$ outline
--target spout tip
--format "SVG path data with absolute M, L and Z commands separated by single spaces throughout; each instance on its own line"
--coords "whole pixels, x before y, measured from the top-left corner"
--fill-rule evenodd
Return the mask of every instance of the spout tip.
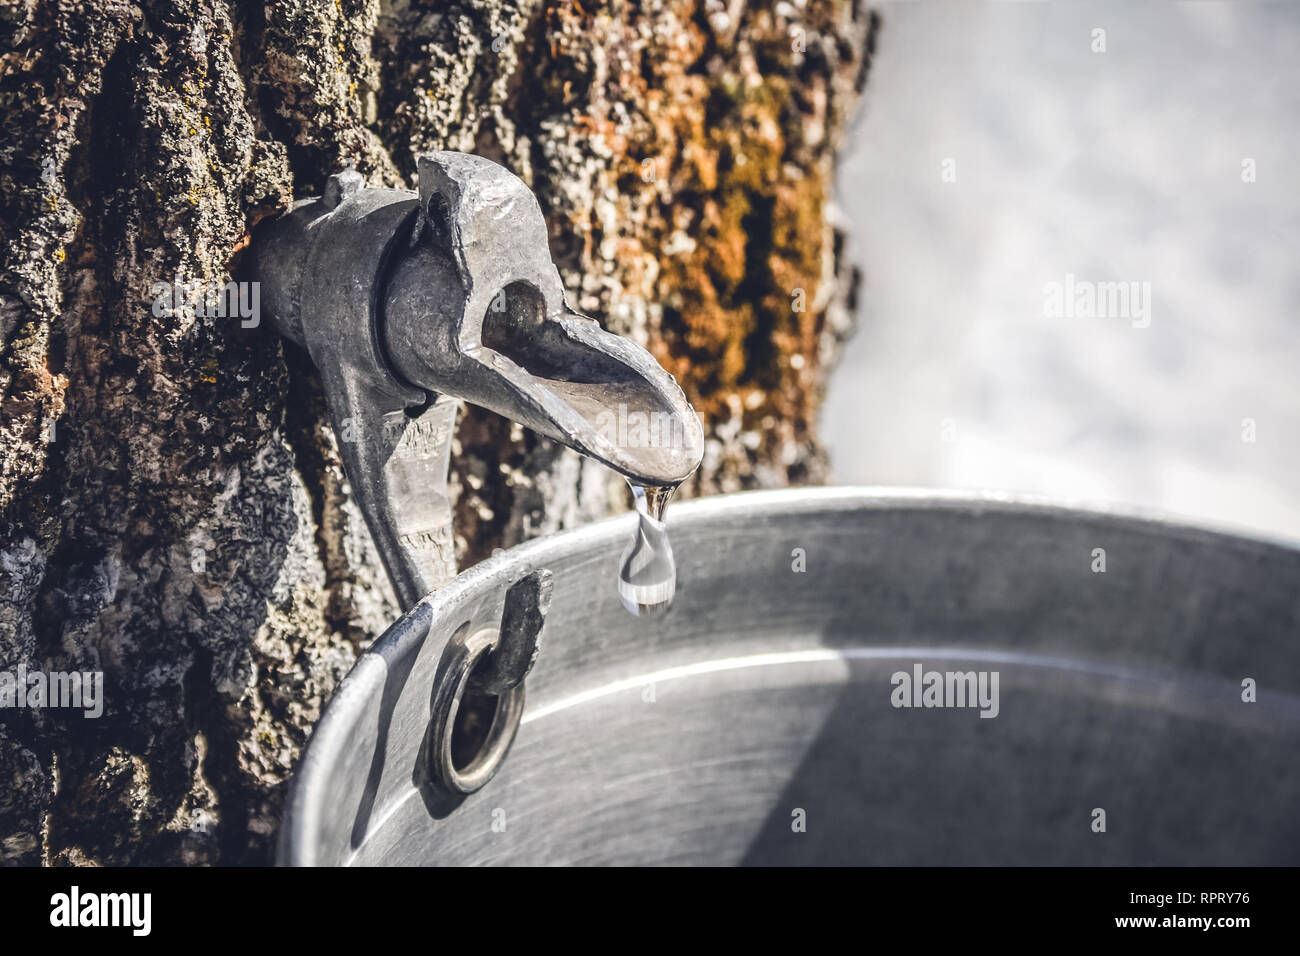
M 496 409 L 604 464 L 636 483 L 650 485 L 678 485 L 698 469 L 703 455 L 703 427 L 677 382 L 643 348 L 623 337 L 602 330 L 595 321 L 572 313 L 531 326 L 516 325 L 500 330 L 487 323 L 482 347 L 474 350 L 480 361 L 512 388 L 511 406 Z

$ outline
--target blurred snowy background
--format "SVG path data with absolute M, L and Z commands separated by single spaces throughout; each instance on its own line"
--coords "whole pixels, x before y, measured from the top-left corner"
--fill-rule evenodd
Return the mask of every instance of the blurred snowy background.
M 1159 509 L 1229 525 L 1300 538 L 1300 4 L 1289 2 L 946 2 L 877 2 L 884 22 L 862 112 L 840 172 L 839 205 L 856 230 L 853 254 L 865 273 L 860 327 L 834 377 L 822 423 L 838 483 L 990 488 Z M 1045 287 L 1071 274 L 1081 280 L 1150 282 L 1150 326 L 1122 317 L 1052 317 L 1045 314 Z

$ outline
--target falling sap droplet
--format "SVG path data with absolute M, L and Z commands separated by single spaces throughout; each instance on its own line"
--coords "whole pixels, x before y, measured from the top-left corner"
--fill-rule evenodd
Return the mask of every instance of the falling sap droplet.
M 634 616 L 648 616 L 662 613 L 668 609 L 675 595 L 676 566 L 666 529 L 665 511 L 677 486 L 643 486 L 630 483 L 638 516 L 638 526 L 633 541 L 623 554 L 618 584 L 619 594 L 625 608 Z

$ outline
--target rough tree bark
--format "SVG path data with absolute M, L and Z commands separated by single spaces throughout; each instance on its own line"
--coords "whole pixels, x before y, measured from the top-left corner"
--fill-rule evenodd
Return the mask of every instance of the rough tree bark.
M 552 226 L 553 251 L 576 306 L 642 343 L 680 380 L 707 427 L 706 464 L 686 495 L 818 480 L 824 471 L 814 418 L 825 375 L 850 322 L 853 283 L 828 212 L 835 148 L 866 72 L 875 19 L 860 0 L 423 0 L 293 0 L 231 3 L 224 0 L 6 0 L 0 8 L 3 122 L 0 150 L 0 405 L 0 669 L 103 670 L 107 708 L 99 720 L 57 709 L 0 710 L 0 858 L 9 863 L 264 862 L 270 858 L 286 782 L 320 709 L 358 652 L 399 613 L 343 476 L 313 369 L 268 328 L 153 309 L 155 282 L 229 280 L 255 222 L 320 189 L 327 174 L 354 166 L 376 183 L 414 187 L 416 155 L 431 148 L 479 152 L 507 165 L 535 189 Z M 453 466 L 462 567 L 501 547 L 623 508 L 623 490 L 598 468 L 485 412 L 463 415 Z

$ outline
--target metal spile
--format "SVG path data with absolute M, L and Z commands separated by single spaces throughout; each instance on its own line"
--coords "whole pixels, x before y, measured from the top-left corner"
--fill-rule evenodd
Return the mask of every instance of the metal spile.
M 360 173 L 346 172 L 330 177 L 322 197 L 298 202 L 285 216 L 261 228 L 253 243 L 264 311 L 282 334 L 305 347 L 321 375 L 347 473 L 403 607 L 409 608 L 456 573 L 447 472 L 458 399 L 488 408 L 611 467 L 638 486 L 675 486 L 696 470 L 703 452 L 703 430 L 675 380 L 644 349 L 572 310 L 549 252 L 547 226 L 536 198 L 519 178 L 490 160 L 462 153 L 436 152 L 419 158 L 419 192 L 365 187 Z M 650 440 L 628 439 L 628 421 L 652 423 Z

